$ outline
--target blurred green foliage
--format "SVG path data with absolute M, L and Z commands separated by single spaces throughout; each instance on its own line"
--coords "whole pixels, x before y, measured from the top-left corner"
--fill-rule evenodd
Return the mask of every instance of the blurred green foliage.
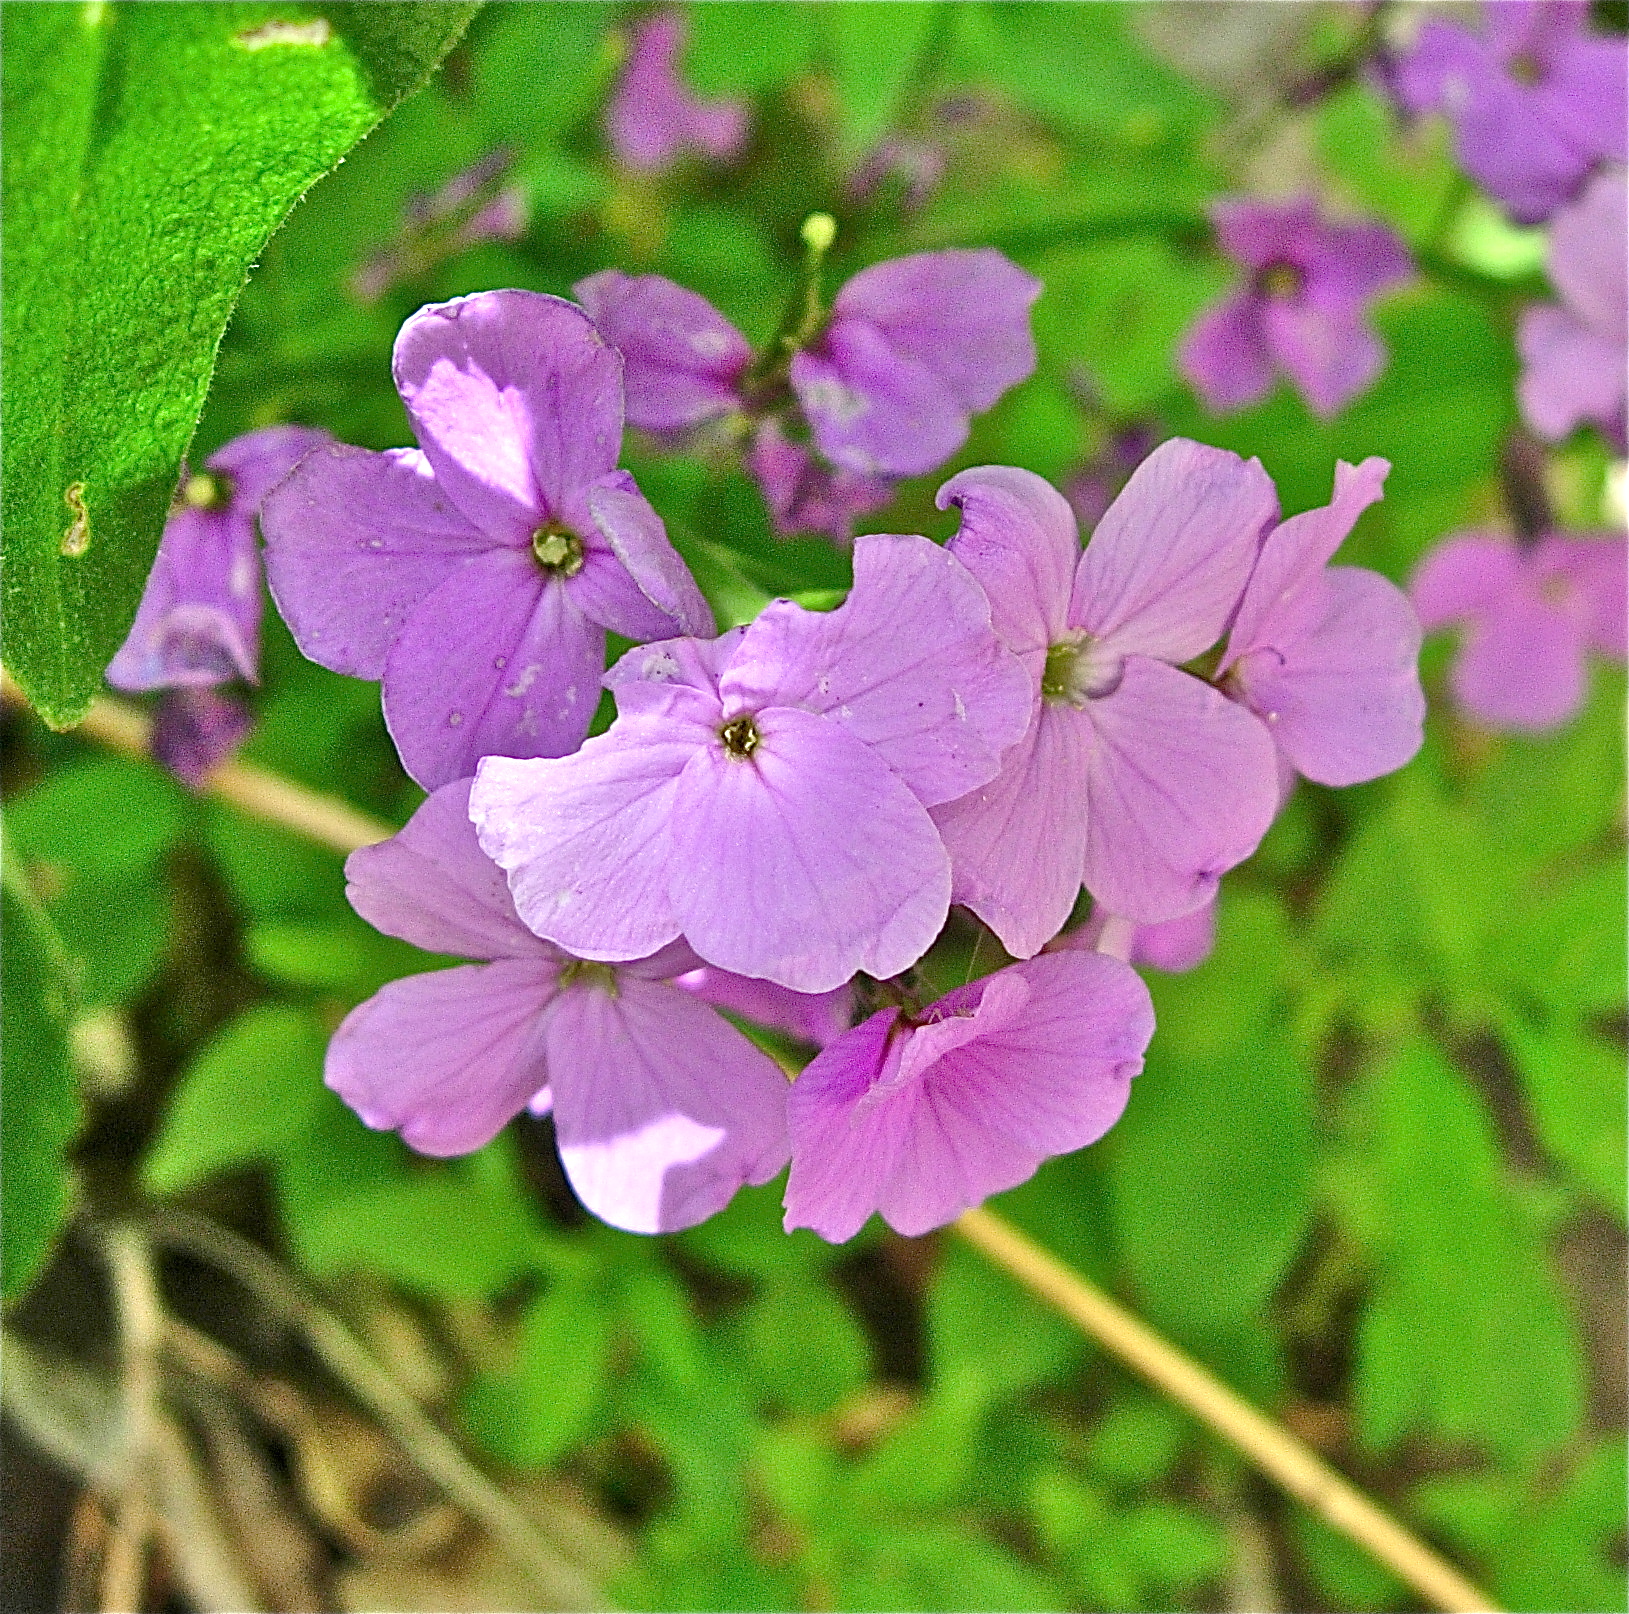
M 1284 1607 L 1407 1608 L 1408 1595 L 1342 1539 L 1261 1494 L 1230 1456 L 952 1238 L 906 1243 L 872 1227 L 845 1250 L 779 1231 L 778 1187 L 747 1191 L 716 1221 L 667 1241 L 586 1225 L 563 1200 L 541 1124 L 526 1120 L 469 1160 L 431 1163 L 366 1128 L 320 1085 L 322 1043 L 341 1015 L 391 977 L 439 964 L 376 935 L 345 906 L 339 859 L 73 740 L 34 735 L 8 819 L 7 954 L 7 1291 L 28 1277 L 67 1201 L 60 1151 L 77 1113 L 64 1028 L 71 1004 L 119 1009 L 163 1055 L 141 1091 L 163 1093 L 139 1167 L 149 1193 L 205 1195 L 222 1173 L 262 1173 L 289 1256 L 322 1283 L 368 1274 L 486 1325 L 456 1402 L 463 1427 L 498 1465 L 560 1467 L 637 1533 L 637 1563 L 615 1594 L 647 1608 L 1172 1608 L 1249 1597 L 1240 1532 L 1266 1530 Z M 437 76 L 300 206 L 263 252 L 223 343 L 196 451 L 257 425 L 293 418 L 376 448 L 409 440 L 388 371 L 395 328 L 420 303 L 500 284 L 568 294 L 574 278 L 610 265 L 671 274 L 765 340 L 797 276 L 799 221 L 818 208 L 840 220 L 830 283 L 879 257 L 941 245 L 997 244 L 1042 278 L 1038 374 L 982 419 L 952 466 L 1004 461 L 1064 479 L 1119 429 L 1145 424 L 1262 456 L 1289 511 L 1327 501 L 1336 457 L 1392 461 L 1386 501 L 1363 518 L 1348 553 L 1398 579 L 1442 533 L 1498 516 L 1501 448 L 1514 422 L 1513 312 L 1540 283 L 1452 170 L 1439 129 L 1405 133 L 1361 75 L 1299 107 L 1285 90 L 1350 47 L 1361 18 L 1315 7 L 1244 79 L 1195 81 L 1153 54 L 1145 9 L 1116 5 L 841 5 L 697 6 L 688 67 L 701 91 L 751 99 L 758 135 L 741 166 L 635 178 L 609 161 L 597 123 L 626 15 L 598 4 L 492 6 Z M 1193 975 L 1153 979 L 1159 1031 L 1124 1122 L 1097 1148 L 1050 1164 L 998 1207 L 1392 1499 L 1514 1608 L 1623 1608 L 1620 1296 L 1584 1284 L 1564 1255 L 1586 1240 L 1618 1250 L 1624 1216 L 1623 679 L 1598 672 L 1589 710 L 1554 737 L 1490 739 L 1435 706 L 1424 753 L 1401 775 L 1341 794 L 1303 785 L 1255 860 L 1226 882 L 1216 954 Z M 1327 424 L 1284 389 L 1243 415 L 1210 418 L 1173 370 L 1175 339 L 1231 274 L 1210 246 L 1203 208 L 1220 193 L 1311 185 L 1389 219 L 1421 253 L 1422 275 L 1380 314 L 1392 360 L 1374 390 Z M 825 544 L 777 541 L 741 474 L 630 441 L 626 457 L 725 620 L 745 620 L 773 593 L 842 589 L 847 560 Z M 400 823 L 416 802 L 382 731 L 374 688 L 318 670 L 271 624 L 251 759 Z M 356 271 L 398 237 L 408 205 L 501 144 L 532 207 L 525 237 L 417 259 L 375 302 L 356 295 Z M 846 175 L 891 130 L 943 145 L 944 182 L 913 212 L 895 184 L 855 199 Z M 1556 461 L 1571 520 L 1598 523 L 1605 457 L 1574 444 Z M 948 534 L 929 477 L 905 485 L 877 529 Z

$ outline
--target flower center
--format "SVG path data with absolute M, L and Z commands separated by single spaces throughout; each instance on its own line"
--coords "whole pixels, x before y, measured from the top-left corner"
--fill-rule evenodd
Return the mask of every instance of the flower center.
M 1280 259 L 1269 263 L 1258 273 L 1257 284 L 1259 292 L 1264 296 L 1275 299 L 1287 299 L 1297 297 L 1305 285 L 1305 275 L 1300 267 L 1288 261 Z
M 204 471 L 191 475 L 183 486 L 181 495 L 182 501 L 188 507 L 199 510 L 216 510 L 224 508 L 230 501 L 233 489 L 230 479 L 219 473 Z
M 1518 53 L 1509 60 L 1508 67 L 1509 73 L 1516 81 L 1526 86 L 1536 86 L 1542 83 L 1545 77 L 1544 65 L 1533 50 L 1527 50 Z
M 567 578 L 575 576 L 582 570 L 585 559 L 584 545 L 579 537 L 568 530 L 552 525 L 544 525 L 532 533 L 531 546 L 536 559 L 545 572 Z
M 559 985 L 563 989 L 578 981 L 598 988 L 614 998 L 619 995 L 616 969 L 609 964 L 577 959 L 573 959 L 564 966 L 559 977 Z
M 1087 700 L 1111 694 L 1118 686 L 1122 675 L 1123 663 L 1120 657 L 1104 651 L 1084 631 L 1076 637 L 1053 644 L 1048 649 L 1041 680 L 1041 694 L 1049 704 L 1083 707 Z
M 760 743 L 761 734 L 751 714 L 743 714 L 730 720 L 718 732 L 727 755 L 737 759 L 749 758 Z

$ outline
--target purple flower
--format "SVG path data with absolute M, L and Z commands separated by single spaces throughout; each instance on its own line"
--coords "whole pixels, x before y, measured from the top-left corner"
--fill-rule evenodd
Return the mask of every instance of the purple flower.
M 1145 424 L 1134 424 L 1115 431 L 1096 455 L 1069 478 L 1062 488 L 1080 526 L 1089 532 L 1094 529 L 1138 465 L 1155 448 L 1158 438 L 1153 428 Z
M 533 930 L 582 957 L 614 960 L 644 956 L 683 934 L 706 964 L 808 993 L 832 991 L 860 969 L 884 979 L 911 965 L 931 944 L 948 913 L 950 862 L 926 808 L 971 790 L 996 774 L 1001 751 L 1021 734 L 1030 707 L 1024 672 L 991 630 L 989 602 L 962 564 L 922 537 L 873 535 L 855 544 L 853 590 L 839 610 L 816 614 L 784 600 L 771 603 L 752 624 L 713 641 L 676 640 L 629 652 L 606 677 L 620 707 L 617 722 L 570 757 L 523 762 L 491 757 L 481 765 L 470 803 L 483 847 L 508 873 L 519 913 Z
M 170 515 L 130 633 L 106 671 L 113 687 L 129 691 L 213 685 L 236 679 L 258 682 L 261 613 L 261 564 L 255 536 L 255 521 L 267 492 L 311 449 L 331 440 L 325 432 L 298 426 L 274 426 L 233 438 L 206 461 L 204 471 L 184 477 L 180 497 Z
M 720 1210 L 742 1184 L 767 1182 L 786 1162 L 786 1081 L 774 1063 L 704 1003 L 664 979 L 696 963 L 683 945 L 619 967 L 582 963 L 537 938 L 520 923 L 501 874 L 480 852 L 468 814 L 468 780 L 437 789 L 396 837 L 352 854 L 346 864 L 348 900 L 376 928 L 433 952 L 486 961 L 393 981 L 346 1017 L 328 1047 L 325 1080 L 372 1127 L 396 1130 L 419 1152 L 445 1157 L 479 1148 L 525 1107 L 552 1108 L 562 1163 L 577 1195 L 595 1215 L 634 1232 L 665 1232 L 692 1225 Z
M 1206 904 L 1173 920 L 1152 924 L 1131 926 L 1126 956 L 1131 964 L 1153 968 L 1165 973 L 1184 973 L 1193 969 L 1211 955 L 1215 940 L 1217 899 L 1214 895 Z M 1098 906 L 1083 925 L 1048 944 L 1048 951 L 1098 951 L 1107 926 L 1117 922 L 1115 917 Z M 1119 948 L 1102 949 L 1118 957 Z
M 1180 667 L 1212 646 L 1230 622 L 1277 507 L 1273 486 L 1257 462 L 1177 438 L 1154 450 L 1104 516 L 1083 555 L 1067 501 L 1040 478 L 1022 470 L 992 466 L 962 472 L 939 489 L 938 503 L 961 509 L 962 526 L 949 548 L 986 587 L 997 632 L 1030 672 L 1030 725 L 994 780 L 933 813 L 955 868 L 955 897 L 986 921 L 1014 956 L 1029 957 L 1061 929 L 1083 884 L 1103 907 L 1143 925 L 1173 919 L 1208 902 L 1222 873 L 1252 853 L 1279 805 L 1273 739 L 1253 715 Z
M 394 377 L 421 447 L 377 453 L 340 444 L 309 455 L 268 501 L 263 518 L 271 589 L 303 652 L 324 667 L 382 681 L 385 718 L 408 772 L 427 789 L 470 775 L 483 755 L 552 756 L 571 752 L 583 739 L 598 701 L 607 629 L 637 640 L 713 630 L 711 614 L 657 516 L 618 461 L 622 423 L 621 361 L 575 304 L 526 290 L 484 292 L 420 310 L 405 323 L 394 347 Z
M 1032 374 L 1037 363 L 1029 313 L 1043 286 L 999 252 L 989 248 L 922 253 L 878 263 L 858 273 L 838 291 L 824 332 L 791 360 L 790 380 L 821 452 L 836 465 L 864 475 L 911 476 L 934 470 L 966 442 L 972 415 L 989 409 L 1003 393 Z
M 1372 570 L 1327 565 L 1363 510 L 1381 498 L 1389 463 L 1372 457 L 1357 467 L 1337 463 L 1332 504 L 1290 518 L 1268 535 L 1243 596 L 1218 673 L 1224 687 L 1265 721 L 1284 758 L 1298 773 L 1325 785 L 1344 786 L 1375 778 L 1403 766 L 1421 746 L 1425 705 L 1417 665 L 1422 630 L 1403 591 Z
M 240 701 L 211 687 L 188 685 L 164 691 L 157 703 L 149 745 L 153 758 L 189 788 L 198 791 L 216 767 L 234 756 L 252 727 L 252 716 Z
M 1147 989 L 1128 965 L 1102 955 L 1071 952 L 1046 955 L 999 971 L 945 996 L 914 1022 L 893 1008 L 877 1013 L 819 1053 L 795 1082 L 787 1106 L 793 1158 L 785 1198 L 787 1230 L 806 1225 L 833 1243 L 853 1237 L 874 1210 L 901 1235 L 916 1236 L 949 1222 L 968 1207 L 1030 1178 L 1043 1159 L 1093 1143 L 1120 1118 L 1155 1025 Z
M 851 542 L 856 519 L 886 507 L 892 500 L 895 484 L 886 478 L 827 464 L 806 445 L 789 439 L 779 418 L 771 417 L 759 426 L 746 457 L 745 467 L 757 482 L 777 533 L 785 538 L 807 532 L 824 534 L 843 547 Z
M 1198 319 L 1180 344 L 1179 368 L 1214 413 L 1249 406 L 1267 395 L 1276 369 L 1284 371 L 1317 414 L 1328 418 L 1372 384 L 1385 364 L 1386 350 L 1366 319 L 1368 306 L 1380 292 L 1410 280 L 1414 269 L 1405 245 L 1392 231 L 1378 223 L 1334 223 L 1321 218 L 1311 197 L 1279 202 L 1235 198 L 1216 203 L 1211 213 L 1223 250 L 1249 272 L 1248 282 Z
M 766 1027 L 780 1030 L 798 1039 L 823 1047 L 850 1028 L 854 998 L 850 984 L 817 995 L 795 992 L 765 980 L 740 976 L 710 967 L 701 967 L 676 977 L 673 983 L 709 1003 Z
M 730 101 L 704 102 L 693 95 L 678 76 L 677 62 L 688 30 L 684 18 L 676 11 L 662 11 L 634 25 L 629 57 L 611 97 L 604 121 L 608 138 L 617 159 L 633 168 L 652 172 L 667 167 L 685 152 L 693 150 L 719 162 L 734 158 L 744 146 L 748 131 L 748 113 L 743 105 Z
M 1549 247 L 1549 275 L 1561 296 L 1561 306 L 1541 303 L 1524 311 L 1517 341 L 1525 365 L 1518 390 L 1523 416 L 1533 431 L 1552 441 L 1563 439 L 1584 419 L 1598 423 L 1622 453 L 1626 440 L 1626 369 L 1629 365 L 1629 287 L 1626 282 L 1629 230 L 1629 185 L 1622 169 L 1596 175 L 1579 199 L 1555 215 Z
M 1626 160 L 1626 54 L 1621 37 L 1592 36 L 1588 30 L 1589 5 L 1581 0 L 1504 0 L 1482 7 L 1482 32 L 1434 17 L 1425 23 L 1413 51 L 1392 70 L 1393 89 L 1405 108 L 1414 114 L 1443 111 L 1454 126 L 1456 151 L 1464 168 L 1521 223 L 1541 223 L 1576 191 L 1588 172 L 1600 162 Z
M 948 164 L 948 152 L 942 143 L 909 135 L 892 135 L 876 146 L 849 178 L 847 189 L 850 199 L 859 202 L 869 202 L 891 177 L 904 186 L 903 208 L 909 213 L 919 210 L 941 183 Z
M 627 419 L 633 426 L 663 438 L 673 438 L 706 421 L 741 409 L 740 385 L 753 354 L 747 339 L 701 296 L 658 275 L 630 276 L 610 268 L 578 282 L 572 289 L 605 339 L 623 354 Z
M 1463 625 L 1462 644 L 1449 676 L 1456 701 L 1479 722 L 1492 729 L 1546 730 L 1561 725 L 1580 708 L 1587 688 L 1586 656 L 1590 649 L 1621 662 L 1626 659 L 1626 539 L 1622 532 L 1587 536 L 1553 534 L 1526 550 L 1498 534 L 1470 533 L 1450 538 L 1425 557 L 1411 581 L 1410 594 L 1427 631 L 1452 623 Z

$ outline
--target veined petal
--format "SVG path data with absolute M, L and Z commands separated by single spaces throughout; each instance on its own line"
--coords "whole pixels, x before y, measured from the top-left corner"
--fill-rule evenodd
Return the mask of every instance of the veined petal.
M 469 1152 L 487 1143 L 548 1081 L 540 1023 L 542 1011 L 556 989 L 556 965 L 528 957 L 460 967 L 392 981 L 347 1016 L 328 1045 L 324 1080 L 370 1127 L 400 1131 L 404 1141 L 421 1153 L 445 1157 Z
M 481 763 L 471 792 L 470 810 L 483 851 L 507 871 L 518 914 L 531 930 L 581 958 L 616 961 L 642 959 L 675 939 L 682 930 L 666 894 L 675 855 L 671 838 L 676 780 L 700 743 L 696 731 L 670 718 L 621 717 L 606 734 L 588 740 L 570 757 L 522 761 L 490 756 Z
M 717 631 L 713 614 L 685 563 L 668 538 L 663 521 L 626 472 L 613 472 L 590 487 L 586 498 L 594 521 L 638 593 L 642 610 L 632 610 L 633 601 L 613 615 L 609 603 L 597 607 L 584 600 L 585 613 L 628 638 L 666 638 L 676 626 L 682 634 L 709 638 Z
M 953 900 L 969 908 L 994 931 L 1008 952 L 1019 959 L 1031 956 L 1062 929 L 1083 883 L 1086 841 L 1085 785 L 1094 737 L 1089 718 L 1073 708 L 1037 703 L 1035 719 L 1023 739 L 1003 756 L 1001 774 L 968 795 L 933 809 L 933 817 L 952 860 Z
M 717 742 L 693 752 L 672 799 L 670 900 L 680 929 L 706 962 L 738 974 L 764 978 L 799 992 L 824 992 L 843 985 L 860 969 L 884 979 L 913 964 L 934 940 L 949 910 L 950 862 L 924 806 L 873 751 L 832 719 L 778 706 L 755 713 L 759 740 L 749 756 L 732 756 Z
M 793 991 L 766 980 L 745 977 L 704 965 L 674 977 L 673 985 L 716 1007 L 823 1048 L 849 1028 L 853 1005 L 853 990 L 847 985 L 816 995 Z
M 527 550 L 493 549 L 458 572 L 414 608 L 386 662 L 383 690 L 385 719 L 407 772 L 427 790 L 473 774 L 482 756 L 563 756 L 576 748 L 586 734 L 596 708 L 604 662 L 604 631 L 580 614 L 562 581 L 544 577 Z
M 468 778 L 439 788 L 420 805 L 403 829 L 389 839 L 353 852 L 345 862 L 347 900 L 374 928 L 432 952 L 485 960 L 507 957 L 556 958 L 555 951 L 525 928 L 516 913 L 503 872 L 481 850 L 467 812 L 471 782 Z
M 396 341 L 392 370 L 416 434 L 444 490 L 471 521 L 499 542 L 523 546 L 541 521 L 560 514 L 575 494 L 616 466 L 622 432 L 622 361 L 579 307 L 558 297 L 522 290 L 494 290 L 422 308 L 405 323 Z
M 379 453 L 335 443 L 313 449 L 265 499 L 261 513 L 267 577 L 278 608 L 304 654 L 321 665 L 359 678 L 381 678 L 389 649 L 416 605 L 468 562 L 492 549 L 494 541 L 472 525 L 439 487 L 426 458 L 415 449 Z
M 961 527 L 946 547 L 976 578 L 989 599 L 992 624 L 1004 644 L 1027 662 L 1038 685 L 1047 647 L 1067 635 L 1069 598 L 1081 549 L 1075 517 L 1067 499 L 1041 477 L 1015 467 L 987 466 L 964 470 L 939 488 L 935 503 L 942 510 L 954 505 L 961 513 Z
M 595 1215 L 617 1227 L 644 1233 L 669 1232 L 694 1225 L 721 1210 L 744 1183 L 763 1183 L 776 1174 L 789 1158 L 784 1115 L 789 1084 L 772 1061 L 705 1004 L 673 986 L 631 978 L 619 972 L 614 993 L 586 980 L 569 985 L 549 1012 L 547 1042 L 556 1134 L 564 1168 L 578 1196 Z
M 826 714 L 872 749 L 928 805 L 955 798 L 995 776 L 1002 751 L 1024 733 L 1033 700 L 1034 680 L 991 628 L 989 603 L 978 583 L 954 556 L 917 536 L 869 536 L 856 541 L 853 587 L 845 604 L 833 612 L 812 613 L 788 601 L 775 601 L 748 627 L 719 684 L 727 709 L 793 706 Z
M 1144 657 L 1128 657 L 1114 693 L 1085 703 L 1097 740 L 1089 760 L 1085 808 L 1087 819 L 1085 886 L 1103 907 L 1141 924 L 1176 918 L 1211 899 L 1221 875 L 1253 852 L 1275 816 L 1278 802 L 1276 756 L 1268 730 L 1256 717 L 1198 679 Z
M 1069 619 L 1120 653 L 1182 663 L 1208 649 L 1224 631 L 1243 593 L 1262 540 L 1278 514 L 1275 489 L 1259 462 L 1180 438 L 1162 443 L 1137 469 L 1096 528 L 1077 573 Z

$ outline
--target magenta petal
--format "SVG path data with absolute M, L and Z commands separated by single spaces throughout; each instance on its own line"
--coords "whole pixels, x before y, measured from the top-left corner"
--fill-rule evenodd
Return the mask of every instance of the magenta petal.
M 963 797 L 934 808 L 933 817 L 952 861 L 954 901 L 968 907 L 994 931 L 1008 952 L 1018 958 L 1030 957 L 1063 928 L 1083 883 L 1086 843 L 1084 792 L 1094 733 L 1086 716 L 1070 708 L 1038 703 L 1034 723 L 1021 741 L 1003 756 L 1001 773 L 994 780 Z
M 390 983 L 347 1016 L 328 1045 L 324 1080 L 371 1128 L 397 1130 L 412 1148 L 435 1157 L 463 1154 L 485 1145 L 546 1084 L 547 1075 L 539 1016 L 556 988 L 557 966 L 543 959 L 507 959 L 408 977 Z
M 925 807 L 870 749 L 835 721 L 801 710 L 771 707 L 755 714 L 761 740 L 748 758 L 732 757 L 716 742 L 695 752 L 680 778 L 671 813 L 670 893 L 679 928 L 706 962 L 738 974 L 764 978 L 800 992 L 825 992 L 843 985 L 860 969 L 884 979 L 913 964 L 935 939 L 949 909 L 950 863 Z
M 403 829 L 389 839 L 353 852 L 346 860 L 346 895 L 353 908 L 375 928 L 431 952 L 484 960 L 506 957 L 554 958 L 553 950 L 524 927 L 516 913 L 503 873 L 481 850 L 467 812 L 471 781 L 466 779 L 439 788 L 420 805 Z
M 605 338 L 624 355 L 627 422 L 657 435 L 673 435 L 741 406 L 736 387 L 753 354 L 747 339 L 701 296 L 658 275 L 629 276 L 610 268 L 577 283 L 573 289 Z
M 615 619 L 582 601 L 585 612 L 626 637 L 645 639 L 667 637 L 676 629 L 685 636 L 710 637 L 717 631 L 713 614 L 681 556 L 669 541 L 663 521 L 626 472 L 614 472 L 590 487 L 587 497 L 590 513 L 635 587 L 653 612 L 625 610 Z
M 1321 305 L 1313 300 L 1269 300 L 1263 314 L 1269 348 L 1304 396 L 1314 412 L 1326 420 L 1369 387 L 1385 366 L 1386 350 L 1358 307 Z
M 1247 291 L 1231 295 L 1201 314 L 1180 342 L 1177 358 L 1178 369 L 1214 414 L 1245 408 L 1265 397 L 1271 389 L 1273 377 L 1272 356 L 1267 345 L 1261 302 Z
M 1471 625 L 1450 675 L 1451 687 L 1461 707 L 1490 728 L 1544 731 L 1569 720 L 1582 704 L 1587 686 L 1584 643 L 1578 620 L 1563 607 L 1546 601 L 1531 586 L 1522 586 Z
M 596 708 L 604 662 L 604 633 L 573 605 L 568 584 L 543 576 L 527 550 L 494 549 L 457 573 L 415 608 L 387 659 L 383 686 L 384 716 L 407 772 L 427 790 L 473 774 L 481 757 L 563 756 L 576 748 L 586 734 Z
M 1523 565 L 1511 539 L 1491 534 L 1467 534 L 1445 540 L 1425 556 L 1411 578 L 1408 591 L 1423 628 L 1429 631 L 1452 622 L 1466 620 L 1489 609 L 1518 585 Z
M 614 1226 L 643 1233 L 670 1232 L 696 1224 L 722 1209 L 744 1183 L 763 1183 L 778 1173 L 788 1157 L 785 1117 L 788 1082 L 772 1061 L 706 1005 L 675 987 L 619 976 L 612 992 L 586 979 L 566 989 L 548 1015 L 547 1046 L 556 1133 L 563 1165 L 577 1195 L 589 1210 Z
M 781 417 L 773 415 L 761 422 L 748 448 L 743 466 L 758 484 L 777 534 L 784 537 L 806 532 L 822 533 L 844 547 L 852 541 L 856 517 L 884 508 L 893 496 L 893 483 L 888 479 L 829 464 L 807 445 L 787 437 Z
M 1143 461 L 1097 526 L 1077 573 L 1069 619 L 1123 655 L 1142 655 L 1180 664 L 1201 653 L 1221 635 L 1240 600 L 1263 538 L 1278 513 L 1275 489 L 1259 462 L 1183 439 L 1170 439 Z
M 765 980 L 745 977 L 704 965 L 675 977 L 673 984 L 706 1002 L 764 1026 L 780 1030 L 803 1041 L 824 1047 L 849 1028 L 853 1006 L 853 990 L 848 984 L 825 993 L 811 994 L 792 991 Z
M 737 708 L 793 704 L 824 713 L 870 747 L 928 805 L 956 798 L 996 775 L 1001 752 L 1024 733 L 1035 693 L 1033 679 L 992 630 L 989 602 L 979 584 L 954 556 L 919 536 L 867 536 L 856 541 L 853 588 L 843 606 L 828 613 L 809 612 L 788 601 L 775 601 L 749 626 L 719 685 L 725 701 Z
M 378 453 L 338 444 L 315 449 L 265 498 L 261 518 L 268 581 L 280 611 L 304 654 L 324 667 L 362 678 L 380 678 L 391 646 L 417 604 L 473 558 L 492 550 L 493 541 L 473 526 L 438 485 L 424 456 L 413 449 Z
M 1045 480 L 1025 470 L 1000 465 L 966 469 L 939 488 L 935 503 L 940 509 L 959 508 L 962 525 L 947 547 L 982 586 L 990 602 L 992 626 L 1005 645 L 1023 658 L 1038 683 L 1046 648 L 1066 637 L 1069 598 L 1081 550 L 1075 516 L 1067 500 Z
M 1130 957 L 1132 963 L 1170 973 L 1183 973 L 1195 968 L 1209 956 L 1214 947 L 1216 924 L 1216 902 L 1214 897 L 1210 902 L 1186 915 L 1157 924 L 1138 926 L 1134 933 Z
M 1418 677 L 1419 622 L 1405 595 L 1388 580 L 1366 569 L 1329 568 L 1302 588 L 1264 647 L 1245 654 L 1230 674 L 1250 708 L 1266 722 L 1277 744 L 1302 775 L 1325 785 L 1344 786 L 1381 776 L 1404 765 L 1422 745 L 1425 704 Z
M 1623 662 L 1629 654 L 1629 608 L 1625 602 L 1629 589 L 1629 542 L 1621 531 L 1593 536 L 1552 535 L 1535 546 L 1531 564 L 1543 590 L 1545 578 L 1563 577 L 1573 593 L 1586 640 L 1598 652 Z
M 396 382 L 422 447 L 446 493 L 472 522 L 496 541 L 522 545 L 541 521 L 558 516 L 579 491 L 614 468 L 620 449 L 623 406 L 620 359 L 579 307 L 558 297 L 522 290 L 496 290 L 421 308 L 403 325 L 392 358 Z
M 1098 741 L 1090 759 L 1085 800 L 1088 827 L 1085 884 L 1095 899 L 1110 911 L 1141 924 L 1174 918 L 1210 900 L 1221 874 L 1253 853 L 1278 807 L 1277 767 L 1272 739 L 1261 721 L 1196 678 L 1144 657 L 1128 657 L 1115 693 L 1085 703 Z
M 582 958 L 618 961 L 645 958 L 682 932 L 666 894 L 674 857 L 670 842 L 676 780 L 700 741 L 714 739 L 671 718 L 621 717 L 606 734 L 587 740 L 575 754 L 557 759 L 522 761 L 492 756 L 481 763 L 471 794 L 470 810 L 483 850 L 507 871 L 518 914 L 531 930 Z

